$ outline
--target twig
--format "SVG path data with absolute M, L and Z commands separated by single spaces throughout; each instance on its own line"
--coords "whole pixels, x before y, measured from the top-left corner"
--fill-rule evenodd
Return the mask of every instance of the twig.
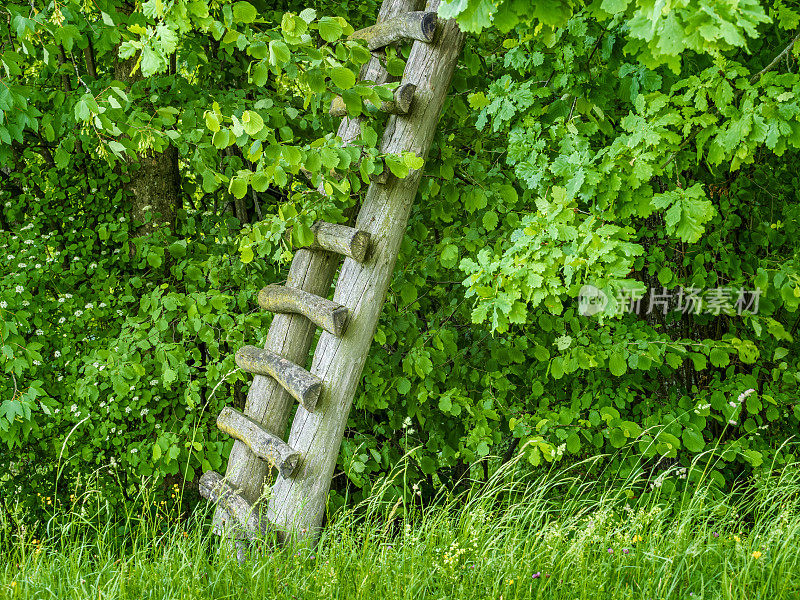
M 784 49 L 781 53 L 778 54 L 767 66 L 757 73 L 750 79 L 750 83 L 753 84 L 764 74 L 774 68 L 781 59 L 789 53 L 794 46 L 800 39 L 800 34 L 798 34 Z
M 91 94 L 92 93 L 89 87 L 81 77 L 76 63 L 71 54 L 70 55 L 70 60 L 72 63 L 79 84 L 83 85 L 87 93 Z
M 251 189 L 253 201 L 254 201 L 254 206 L 257 217 L 259 221 L 263 220 L 263 216 L 258 197 L 258 193 L 253 189 Z

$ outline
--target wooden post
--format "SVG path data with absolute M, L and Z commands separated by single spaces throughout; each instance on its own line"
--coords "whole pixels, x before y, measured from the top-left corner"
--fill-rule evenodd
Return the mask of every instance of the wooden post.
M 267 518 L 277 527 L 279 538 L 315 538 L 323 518 L 328 491 L 350 409 L 371 344 L 422 173 L 414 172 L 403 180 L 392 178 L 386 186 L 370 185 L 355 227 L 371 235 L 371 252 L 364 264 L 345 258 L 333 299 L 350 310 L 350 322 L 344 336 L 339 338 L 323 331 L 316 349 L 311 370 L 324 380 L 323 390 L 314 413 L 298 408 L 287 443 L 302 454 L 305 459 L 291 478 L 277 477 L 269 503 Z M 452 20 L 441 24 L 442 31 L 434 44 L 415 43 L 408 58 L 404 82 L 416 84 L 415 107 L 408 116 L 391 116 L 382 143 L 382 152 L 397 153 L 408 151 L 426 158 L 463 42 L 463 34 Z M 440 0 L 430 0 L 428 11 L 436 11 Z
M 250 387 L 244 413 L 272 434 L 283 439 L 295 400 L 273 378 L 257 376 Z M 319 296 L 327 296 L 342 258 L 335 253 L 309 249 L 301 249 L 296 252 L 285 285 L 306 291 Z M 306 364 L 310 348 L 316 333 L 316 326 L 302 315 L 278 314 L 273 318 L 264 347 L 297 364 Z M 270 467 L 252 452 L 244 442 L 236 440 L 229 456 L 225 479 L 236 487 L 240 496 L 256 507 L 263 494 Z M 418 8 L 422 0 L 384 0 L 378 18 L 381 22 Z M 380 84 L 391 80 L 378 58 L 374 57 L 362 69 L 361 78 Z M 344 118 L 337 133 L 344 143 L 350 143 L 360 135 L 359 119 Z M 217 509 L 214 519 L 215 530 L 221 532 L 227 519 L 224 509 Z

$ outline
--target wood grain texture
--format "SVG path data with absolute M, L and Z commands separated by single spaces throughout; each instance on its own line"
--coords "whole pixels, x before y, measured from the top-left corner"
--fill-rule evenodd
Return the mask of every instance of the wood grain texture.
M 264 429 L 279 437 L 285 436 L 289 418 L 296 402 L 272 377 L 256 376 L 249 390 L 244 413 L 261 424 Z M 306 364 L 317 327 L 300 315 L 282 314 L 274 316 L 264 347 L 298 364 Z M 301 249 L 296 252 L 285 284 L 321 296 L 327 296 L 340 263 L 340 256 L 331 252 L 321 252 L 308 249 Z M 241 441 L 236 441 L 229 456 L 225 478 L 239 490 L 242 497 L 257 506 L 264 497 L 270 469 L 268 464 L 259 458 Z M 379 22 L 420 7 L 422 0 L 384 0 L 378 16 Z M 360 78 L 380 84 L 391 80 L 378 57 L 374 57 L 362 67 Z M 353 142 L 360 134 L 360 119 L 343 118 L 337 134 L 345 144 Z M 220 509 L 214 513 L 214 530 L 219 533 L 225 530 L 226 513 Z
M 314 234 L 314 241 L 309 248 L 322 249 L 349 257 L 359 262 L 363 262 L 368 250 L 370 237 L 368 233 L 342 224 L 334 224 L 323 221 L 316 221 L 311 228 Z
M 356 39 L 365 40 L 369 50 L 376 50 L 402 40 L 416 40 L 428 43 L 433 41 L 436 31 L 438 20 L 436 12 L 415 11 L 401 14 L 394 18 L 357 31 L 350 35 L 350 39 Z
M 371 256 L 362 264 L 346 258 L 336 286 L 334 301 L 349 307 L 351 318 L 346 334 L 340 338 L 322 332 L 316 349 L 311 370 L 326 382 L 315 413 L 298 408 L 287 443 L 304 455 L 303 463 L 291 479 L 278 477 L 266 514 L 283 539 L 318 535 L 331 479 L 353 399 L 368 354 L 422 173 L 417 172 L 402 180 L 393 179 L 385 186 L 370 186 L 355 226 L 370 233 L 372 240 Z M 429 149 L 463 41 L 463 35 L 454 22 L 446 21 L 436 44 L 415 43 L 407 62 L 406 81 L 417 85 L 415 110 L 407 116 L 391 116 L 382 144 L 382 152 L 400 153 L 407 150 L 425 158 Z M 428 9 L 434 11 L 438 8 L 438 0 L 431 0 Z
M 217 425 L 220 430 L 245 443 L 255 455 L 278 468 L 282 476 L 287 477 L 291 476 L 300 460 L 301 454 L 290 447 L 284 441 L 265 430 L 257 423 L 240 412 L 230 407 L 224 407 L 217 419 Z
M 260 517 L 252 505 L 242 498 L 237 489 L 224 480 L 216 471 L 208 471 L 200 478 L 199 489 L 201 496 L 218 505 L 220 509 L 228 513 L 229 519 L 234 521 L 236 531 L 249 539 L 256 539 L 262 536 L 267 530 L 269 525 L 267 521 Z
M 246 372 L 273 378 L 293 397 L 310 411 L 314 410 L 322 388 L 322 380 L 295 363 L 286 359 L 274 352 L 252 346 L 244 346 L 235 355 L 236 364 Z
M 416 87 L 414 84 L 405 84 L 400 86 L 393 91 L 393 100 L 381 102 L 380 106 L 376 107 L 369 102 L 365 103 L 365 108 L 372 107 L 372 110 L 376 110 L 388 114 L 406 114 L 410 111 Z M 342 96 L 337 96 L 333 99 L 329 112 L 330 115 L 336 117 L 343 117 L 347 115 L 347 109 Z
M 320 296 L 291 287 L 272 284 L 261 289 L 258 296 L 259 306 L 264 310 L 275 313 L 285 313 L 300 314 L 311 320 L 316 325 L 337 336 L 341 336 L 344 331 L 347 322 L 348 310 L 340 305 Z

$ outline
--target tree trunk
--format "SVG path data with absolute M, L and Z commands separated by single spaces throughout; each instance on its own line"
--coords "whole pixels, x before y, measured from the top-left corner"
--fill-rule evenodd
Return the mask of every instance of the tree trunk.
M 177 209 L 181 198 L 181 183 L 177 148 L 171 145 L 161 153 L 148 150 L 137 156 L 138 168 L 130 172 L 131 180 L 129 186 L 132 204 L 130 218 L 142 224 L 136 229 L 136 234 L 140 236 L 150 234 L 162 224 L 174 228 Z M 129 59 L 118 61 L 115 68 L 115 76 L 117 80 L 124 82 L 129 89 L 136 83 L 142 80 L 141 71 L 131 72 L 136 62 L 136 56 Z M 148 212 L 154 215 L 149 223 L 144 223 Z
M 345 258 L 334 296 L 334 301 L 348 308 L 351 316 L 347 331 L 340 338 L 323 331 L 317 346 L 311 370 L 324 381 L 322 394 L 313 414 L 299 407 L 292 428 L 288 443 L 304 457 L 295 475 L 290 478 L 278 477 L 269 504 L 267 518 L 277 527 L 279 537 L 315 538 L 321 525 L 332 475 L 353 399 L 371 344 L 422 173 L 418 171 L 401 180 L 392 178 L 388 185 L 370 185 L 355 227 L 371 234 L 372 246 L 364 264 Z M 398 154 L 406 150 L 426 158 L 463 42 L 463 35 L 453 20 L 442 24 L 439 39 L 432 44 L 415 43 L 408 59 L 404 81 L 417 85 L 414 104 L 408 116 L 391 116 L 384 135 L 381 152 Z M 427 10 L 436 11 L 440 0 L 430 0 Z

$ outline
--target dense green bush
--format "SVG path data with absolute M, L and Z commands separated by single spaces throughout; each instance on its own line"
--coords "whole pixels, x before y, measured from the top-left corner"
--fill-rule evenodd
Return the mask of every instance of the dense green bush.
M 483 476 L 519 451 L 535 466 L 605 453 L 620 471 L 702 461 L 718 487 L 746 472 L 793 460 L 793 452 L 777 448 L 798 429 L 797 309 L 800 304 L 797 181 L 800 82 L 791 43 L 800 15 L 793 1 L 721 12 L 705 24 L 711 6 L 685 6 L 654 15 L 643 2 L 539 3 L 528 13 L 509 0 L 494 14 L 482 0 L 449 3 L 443 10 L 471 32 L 442 117 L 341 452 L 333 499 L 339 505 L 413 449 L 412 475 L 424 494 L 459 481 L 479 457 L 497 454 L 471 474 Z M 212 426 L 221 405 L 242 403 L 248 378 L 234 370 L 232 354 L 241 343 L 262 343 L 270 317 L 255 311 L 254 293 L 264 284 L 282 281 L 294 248 L 308 243 L 314 218 L 342 221 L 383 159 L 396 177 L 421 166 L 417 156 L 381 157 L 376 147 L 383 125 L 371 115 L 354 147 L 342 148 L 326 109 L 332 95 L 341 93 L 353 116 L 387 93 L 356 85 L 354 73 L 370 56 L 361 44 L 344 39 L 354 27 L 374 21 L 375 2 L 267 5 L 262 2 L 149 2 L 130 14 L 109 0 L 85 9 L 77 1 L 44 7 L 10 4 L 0 25 L 6 81 L 0 90 L 0 249 L 3 257 L 0 404 L 0 488 L 42 505 L 29 484 L 31 473 L 59 485 L 96 470 L 110 494 L 133 494 L 142 477 L 189 482 L 207 468 L 222 470 L 231 443 Z M 692 313 L 624 310 L 630 289 L 677 293 L 700 289 L 712 310 Z M 173 149 L 180 182 L 168 214 L 142 201 L 141 182 Z M 587 317 L 579 310 L 580 289 L 591 283 L 608 298 L 607 312 Z M 759 293 L 757 311 L 718 302 L 722 289 Z M 385 61 L 390 72 L 403 73 L 403 48 Z M 620 457 L 614 451 L 636 439 L 642 453 Z M 662 482 L 668 492 L 693 482 L 672 477 Z M 411 490 L 398 484 L 391 493 L 409 496 Z

